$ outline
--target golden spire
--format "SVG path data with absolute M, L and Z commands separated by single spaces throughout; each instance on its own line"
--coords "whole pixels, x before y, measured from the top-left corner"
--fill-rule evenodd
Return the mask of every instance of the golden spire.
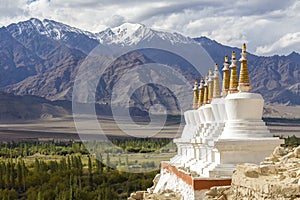
M 194 96 L 193 105 L 193 109 L 197 109 L 198 107 L 198 96 L 199 98 L 198 90 L 198 84 L 196 80 L 195 81 L 193 90 L 194 92 Z
M 208 77 L 208 103 L 212 103 L 211 102 L 213 95 L 214 84 L 213 79 L 213 75 L 212 70 L 207 71 L 209 72 Z
M 235 57 L 235 53 L 233 50 L 232 55 L 232 56 L 230 68 L 231 69 L 230 78 L 229 93 L 234 93 L 238 92 L 237 87 L 238 87 L 238 83 L 237 68 L 236 63 L 237 61 Z
M 204 93 L 203 104 L 207 104 L 208 102 L 208 78 L 209 80 L 208 75 L 206 75 L 204 86 Z
M 245 53 L 246 49 L 246 44 L 244 43 L 242 47 L 242 51 L 244 51 Z
M 248 92 L 252 89 L 251 88 L 249 80 L 248 70 L 247 59 L 246 57 L 247 55 L 245 42 L 242 47 L 242 50 L 241 57 L 239 61 L 241 62 L 241 66 L 239 80 L 238 88 L 239 92 Z
M 215 63 L 214 74 L 214 80 L 213 87 L 214 85 L 213 90 L 213 98 L 220 98 L 221 96 L 220 88 L 219 75 L 218 65 L 216 64 Z
M 204 85 L 205 83 L 203 78 L 201 76 L 200 81 L 199 92 L 198 107 L 202 106 L 204 102 Z
M 223 65 L 224 66 L 222 70 L 223 72 L 223 76 L 222 91 L 222 96 L 225 97 L 227 96 L 229 88 L 230 80 L 229 67 L 228 69 L 229 64 L 229 60 L 227 54 L 224 58 L 224 62 L 225 61 Z

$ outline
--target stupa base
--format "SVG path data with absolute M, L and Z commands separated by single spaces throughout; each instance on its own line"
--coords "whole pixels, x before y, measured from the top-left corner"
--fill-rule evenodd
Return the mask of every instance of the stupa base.
M 153 193 L 159 193 L 167 190 L 171 190 L 177 193 L 181 194 L 184 200 L 190 200 L 203 199 L 206 191 L 208 191 L 211 187 L 216 186 L 226 186 L 231 185 L 231 178 L 213 178 L 199 177 L 195 176 L 189 172 L 179 168 L 177 166 L 173 165 L 168 162 L 162 162 L 161 169 L 161 175 L 159 180 Z

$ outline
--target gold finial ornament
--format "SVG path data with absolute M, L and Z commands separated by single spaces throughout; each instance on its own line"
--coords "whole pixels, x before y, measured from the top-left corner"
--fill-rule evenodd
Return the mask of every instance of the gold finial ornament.
M 213 75 L 212 70 L 207 71 L 209 72 L 208 77 L 208 103 L 211 103 L 211 101 L 213 97 L 213 92 L 214 86 Z
M 248 92 L 252 89 L 251 88 L 249 80 L 249 75 L 247 61 L 246 55 L 247 56 L 246 46 L 247 45 L 243 44 L 242 49 L 241 57 L 239 61 L 241 62 L 241 67 L 240 71 L 239 80 L 238 88 L 239 92 Z
M 229 89 L 229 93 L 234 93 L 238 92 L 237 88 L 238 86 L 238 82 L 237 67 L 236 63 L 237 61 L 235 57 L 235 52 L 233 51 L 232 53 L 230 69 L 231 69 L 230 74 L 230 80 Z
M 213 87 L 213 98 L 220 98 L 221 96 L 220 88 L 219 73 L 218 66 L 219 65 L 215 64 L 214 72 Z
M 208 78 L 209 80 L 208 75 L 206 75 L 204 86 L 204 95 L 203 104 L 207 104 L 208 102 Z
M 224 62 L 223 66 L 224 66 L 222 70 L 223 72 L 223 76 L 222 91 L 222 96 L 225 97 L 227 96 L 229 88 L 230 81 L 229 66 L 229 64 L 230 66 L 229 61 L 227 54 L 224 58 Z
M 203 78 L 200 78 L 199 94 L 198 107 L 202 106 L 204 102 L 204 85 L 205 83 Z
M 246 45 L 245 42 L 242 46 L 242 51 L 246 51 Z
M 196 80 L 195 81 L 193 90 L 194 92 L 194 96 L 193 105 L 193 109 L 197 109 L 198 107 L 198 96 L 199 98 L 198 90 L 198 84 Z

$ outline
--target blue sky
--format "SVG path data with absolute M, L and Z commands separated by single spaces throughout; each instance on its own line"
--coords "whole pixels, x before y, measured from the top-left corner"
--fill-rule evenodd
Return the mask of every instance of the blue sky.
M 288 54 L 293 51 L 300 52 L 300 1 L 287 0 L 283 1 L 265 0 L 228 0 L 224 1 L 214 0 L 192 0 L 188 1 L 176 0 L 169 1 L 163 0 L 81 0 L 74 0 L 70 1 L 62 0 L 2 0 L 0 6 L 0 26 L 5 26 L 11 23 L 29 19 L 29 18 L 34 17 L 42 19 L 46 18 L 58 21 L 86 30 L 93 32 L 98 32 L 108 27 L 115 27 L 125 22 L 138 23 L 144 24 L 155 29 L 180 33 L 190 37 L 205 36 L 227 45 L 239 47 L 242 43 L 246 42 L 250 51 L 259 55 Z

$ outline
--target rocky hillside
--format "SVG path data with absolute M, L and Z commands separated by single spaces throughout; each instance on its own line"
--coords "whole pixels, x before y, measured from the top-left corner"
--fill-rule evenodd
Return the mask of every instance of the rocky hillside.
M 266 158 L 260 165 L 246 163 L 237 165 L 237 169 L 232 176 L 232 182 L 231 186 L 215 187 L 211 188 L 206 194 L 206 200 L 221 199 L 230 199 L 234 200 L 245 199 L 274 199 L 291 200 L 300 199 L 300 146 L 297 147 L 284 149 L 283 147 L 277 147 L 271 156 Z
M 0 86 L 7 92 L 19 95 L 34 95 L 53 100 L 71 100 L 74 81 L 80 66 L 94 47 L 103 46 L 113 48 L 132 48 L 147 44 L 151 46 L 159 45 L 170 48 L 179 48 L 191 55 L 199 53 L 193 51 L 192 46 L 200 43 L 211 57 L 213 61 L 219 64 L 221 70 L 224 56 L 234 50 L 240 53 L 240 49 L 222 45 L 207 38 L 203 37 L 193 39 L 185 37 L 179 34 L 156 31 L 142 25 L 126 23 L 118 27 L 105 30 L 99 33 L 92 33 L 50 20 L 29 19 L 30 20 L 0 28 L 1 39 L 0 44 Z M 261 93 L 267 102 L 294 105 L 300 105 L 300 65 L 300 56 L 297 52 L 286 56 L 261 57 L 254 55 L 249 55 L 249 69 L 253 91 Z M 100 80 L 97 89 L 96 100 L 101 103 L 108 103 L 115 83 L 121 78 L 124 73 L 130 71 L 134 66 L 152 63 L 158 63 L 168 65 L 184 76 L 188 81 L 201 76 L 187 61 L 169 52 L 165 52 L 155 49 L 149 49 L 145 51 L 140 51 L 123 56 L 107 69 Z M 175 102 L 176 97 L 165 87 L 150 84 L 139 89 L 132 98 L 132 105 L 142 110 L 148 110 L 150 105 L 161 102 L 170 110 L 176 111 L 178 107 Z M 89 78 L 94 79 L 100 76 L 99 71 L 95 70 Z M 157 91 L 149 97 L 149 91 Z M 213 62 L 205 62 L 210 66 Z M 125 90 L 128 85 L 123 86 Z
M 0 121 L 11 122 L 9 121 L 24 120 L 40 119 L 47 118 L 57 117 L 61 117 L 71 114 L 71 109 L 70 104 L 67 102 L 58 101 L 54 102 L 47 100 L 43 98 L 31 96 L 17 96 L 9 94 L 0 93 Z

